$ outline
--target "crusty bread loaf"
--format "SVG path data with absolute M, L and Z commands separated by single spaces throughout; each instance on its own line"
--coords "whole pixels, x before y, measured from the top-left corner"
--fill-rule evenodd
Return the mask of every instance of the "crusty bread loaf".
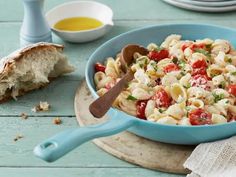
M 19 50 L 0 60 L 0 102 L 3 102 L 11 98 L 15 98 L 29 91 L 40 88 L 46 85 L 53 79 L 63 74 L 72 72 L 74 69 L 74 67 L 70 66 L 66 57 L 62 52 L 64 46 L 55 44 L 42 42 L 40 43 L 34 44 L 27 47 Z

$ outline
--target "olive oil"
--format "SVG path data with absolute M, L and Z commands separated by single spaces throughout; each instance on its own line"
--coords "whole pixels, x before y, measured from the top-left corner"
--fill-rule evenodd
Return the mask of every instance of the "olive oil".
M 54 26 L 55 29 L 66 31 L 78 31 L 89 30 L 97 28 L 103 25 L 104 24 L 100 21 L 96 19 L 88 17 L 71 17 L 73 18 L 68 18 L 58 21 Z

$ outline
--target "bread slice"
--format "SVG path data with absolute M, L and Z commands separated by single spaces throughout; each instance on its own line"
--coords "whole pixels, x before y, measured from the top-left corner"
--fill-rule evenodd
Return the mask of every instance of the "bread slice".
M 19 50 L 0 60 L 0 103 L 5 101 L 11 98 L 15 98 L 28 92 L 32 90 L 40 88 L 48 84 L 50 81 L 59 76 L 74 71 L 74 67 L 69 64 L 66 56 L 62 53 L 64 46 L 55 44 L 42 42 L 40 43 L 34 44 Z

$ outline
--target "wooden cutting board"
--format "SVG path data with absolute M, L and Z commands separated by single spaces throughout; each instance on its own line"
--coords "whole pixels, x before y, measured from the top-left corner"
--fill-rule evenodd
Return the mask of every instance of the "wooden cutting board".
M 175 145 L 158 142 L 152 141 L 135 135 L 127 131 L 125 131 L 118 134 L 111 136 L 97 139 L 93 140 L 95 144 L 105 151 L 113 155 L 114 156 L 126 161 L 146 168 L 156 170 L 173 173 L 187 174 L 189 171 L 183 167 L 183 164 L 189 156 L 195 147 L 196 146 L 191 146 Z M 76 91 L 75 100 L 74 104 L 76 116 L 78 121 L 81 126 L 85 126 L 89 125 L 96 124 L 106 121 L 108 117 L 106 115 L 101 119 L 97 119 L 93 117 L 90 113 L 88 109 L 89 105 L 93 100 L 85 81 L 84 81 Z

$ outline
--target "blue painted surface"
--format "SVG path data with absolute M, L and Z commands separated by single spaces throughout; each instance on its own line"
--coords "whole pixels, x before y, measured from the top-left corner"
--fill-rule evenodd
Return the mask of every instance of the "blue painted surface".
M 53 35 L 53 42 L 65 45 L 65 52 L 71 63 L 78 68 L 72 75 L 58 79 L 45 88 L 28 94 L 22 97 L 18 98 L 18 101 L 11 101 L 0 105 L 0 110 L 1 114 L 0 121 L 0 134 L 1 138 L 0 145 L 0 177 L 50 177 L 54 176 L 61 177 L 100 177 L 118 177 L 122 176 L 135 177 L 143 176 L 154 177 L 182 177 L 186 175 L 178 175 L 145 169 L 131 164 L 114 157 L 103 151 L 91 142 L 85 144 L 76 149 L 68 155 L 53 163 L 47 163 L 35 157 L 32 152 L 35 145 L 50 136 L 64 130 L 77 127 L 73 106 L 74 93 L 84 77 L 85 64 L 87 63 L 88 56 L 103 43 L 111 38 L 129 30 L 149 25 L 173 23 L 199 23 L 214 24 L 231 27 L 236 29 L 236 12 L 211 14 L 207 13 L 201 13 L 180 9 L 162 2 L 161 0 L 138 0 L 121 0 L 117 1 L 113 0 L 95 0 L 111 7 L 114 13 L 115 25 L 111 32 L 99 40 L 90 43 L 82 44 L 73 44 L 65 42 Z M 23 12 L 22 0 L 17 1 L 9 0 L 0 0 L 0 32 L 1 36 L 0 47 L 0 57 L 5 56 L 19 47 L 19 33 L 24 13 Z M 37 104 L 41 99 L 49 102 L 52 108 L 49 112 L 35 113 L 31 112 L 31 108 Z M 70 1 L 68 0 L 44 0 L 45 12 L 58 5 Z M 61 117 L 63 123 L 60 125 L 53 125 L 52 121 L 55 116 Z M 26 120 L 22 120 L 19 115 L 23 112 L 27 113 L 30 117 Z M 17 134 L 21 134 L 25 137 L 14 143 L 13 140 Z
M 158 124 L 153 122 L 141 120 L 136 118 L 116 109 L 111 108 L 108 113 L 112 119 L 105 123 L 97 126 L 74 129 L 64 131 L 45 141 L 36 147 L 34 153 L 39 157 L 47 161 L 54 161 L 61 157 L 83 143 L 97 137 L 108 136 L 125 130 L 129 128 L 129 131 L 143 137 L 153 140 L 168 143 L 190 145 L 226 138 L 236 134 L 236 122 L 214 125 L 190 126 L 170 125 Z M 171 34 L 181 34 L 183 38 L 192 40 L 197 39 L 206 38 L 206 37 L 215 39 L 219 38 L 223 38 L 231 41 L 231 37 L 236 35 L 236 30 L 214 26 L 207 25 L 177 24 L 170 25 L 165 25 L 148 27 L 128 32 L 112 39 L 105 43 L 92 54 L 88 62 L 86 69 L 86 80 L 89 88 L 95 98 L 99 97 L 97 96 L 93 80 L 94 70 L 94 64 L 97 62 L 103 62 L 105 58 L 116 55 L 124 45 L 132 43 L 137 43 L 145 46 L 151 42 L 159 43 L 165 39 L 165 37 Z M 50 144 L 54 144 L 53 148 L 45 148 Z M 234 41 L 231 42 L 235 45 Z

